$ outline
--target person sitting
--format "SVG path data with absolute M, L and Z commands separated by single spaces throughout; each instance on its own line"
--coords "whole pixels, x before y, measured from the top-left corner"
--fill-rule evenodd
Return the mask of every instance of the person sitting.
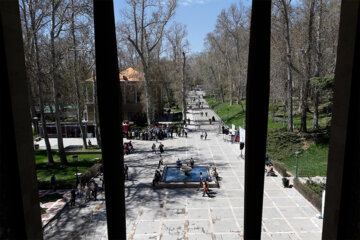
M 182 163 L 180 159 L 179 158 L 176 162 L 176 165 L 179 167 L 183 166 L 182 165 Z
M 272 166 L 271 160 L 270 160 L 268 155 L 266 153 L 265 160 L 265 165 L 268 166 Z
M 88 146 L 92 146 L 91 140 L 89 138 L 88 142 Z
M 277 176 L 274 171 L 272 166 L 267 172 L 266 176 Z

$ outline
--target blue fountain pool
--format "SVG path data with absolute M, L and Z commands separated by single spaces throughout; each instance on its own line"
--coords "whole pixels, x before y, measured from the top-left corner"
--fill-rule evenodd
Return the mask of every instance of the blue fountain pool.
M 164 182 L 198 182 L 200 178 L 200 172 L 202 172 L 203 178 L 209 180 L 207 181 L 212 181 L 209 174 L 208 173 L 208 167 L 204 166 L 196 166 L 194 167 L 193 167 L 191 171 L 189 171 L 186 175 L 180 168 L 176 167 L 167 167 L 165 170 L 165 175 Z

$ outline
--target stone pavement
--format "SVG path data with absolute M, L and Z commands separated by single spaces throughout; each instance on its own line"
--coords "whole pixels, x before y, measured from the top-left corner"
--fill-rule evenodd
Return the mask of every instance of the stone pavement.
M 160 158 L 159 154 L 152 153 L 151 148 L 153 141 L 146 141 L 132 140 L 136 153 L 125 156 L 125 161 L 129 167 L 129 179 L 126 183 L 126 211 L 127 240 L 143 240 L 147 239 L 168 240 L 178 239 L 195 240 L 220 240 L 242 239 L 243 233 L 244 189 L 244 159 L 239 157 L 240 153 L 238 144 L 232 144 L 223 140 L 223 136 L 218 134 L 219 120 L 210 126 L 208 119 L 214 113 L 209 109 L 201 109 L 208 112 L 208 117 L 202 116 L 195 110 L 190 110 L 189 117 L 201 126 L 197 131 L 192 123 L 188 128 L 192 129 L 187 138 L 182 137 L 160 141 L 165 145 L 165 152 L 162 156 L 164 164 L 174 164 L 177 159 L 187 161 L 192 157 L 197 165 L 211 165 L 216 167 L 221 178 L 220 188 L 211 189 L 213 198 L 202 197 L 202 192 L 195 189 L 156 189 L 152 187 L 152 180 Z M 293 188 L 283 188 L 280 175 L 279 177 L 265 177 L 265 183 L 262 228 L 262 239 L 297 239 L 316 240 L 321 238 L 322 220 L 317 218 L 318 211 Z M 51 224 L 52 228 L 46 228 L 46 239 L 72 238 L 87 239 L 106 239 L 107 235 L 105 205 L 103 200 L 89 204 L 86 210 L 82 208 L 76 208 L 65 211 Z M 206 141 L 200 139 L 200 132 L 206 129 L 209 137 Z M 63 235 L 57 235 L 60 231 Z
M 42 225 L 44 227 L 58 214 L 59 214 L 70 200 L 71 195 L 70 190 L 57 190 L 54 192 L 51 190 L 39 190 L 39 197 L 45 196 L 45 195 L 55 193 L 63 195 L 63 196 L 64 197 L 59 199 L 54 202 L 49 202 L 42 204 L 41 202 L 40 205 L 41 207 L 46 209 L 46 213 L 45 213 L 41 215 Z
M 85 201 L 85 197 L 80 198 L 76 198 L 76 202 L 75 206 L 71 207 L 68 203 L 61 211 L 48 225 L 43 228 L 43 239 L 75 239 L 82 238 L 86 239 L 87 235 L 95 215 L 98 221 L 103 220 L 102 218 L 106 219 L 105 209 L 103 205 L 105 204 L 104 193 L 101 187 L 102 182 L 100 180 L 101 175 L 93 179 L 98 183 L 99 187 L 100 187 L 97 196 L 97 201 L 92 200 L 88 201 Z M 92 239 L 108 239 L 102 236 L 107 232 L 103 232 L 95 236 L 93 235 Z M 100 213 L 102 215 L 100 218 L 96 215 Z

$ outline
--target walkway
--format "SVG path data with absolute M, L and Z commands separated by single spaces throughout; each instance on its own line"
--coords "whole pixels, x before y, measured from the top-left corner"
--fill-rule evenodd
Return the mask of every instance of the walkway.
M 244 159 L 240 158 L 239 145 L 223 141 L 223 136 L 218 134 L 218 121 L 209 126 L 208 118 L 215 114 L 207 108 L 208 117 L 201 117 L 200 112 L 196 110 L 190 110 L 189 118 L 200 124 L 200 130 L 196 130 L 192 122 L 189 128 L 194 130 L 188 134 L 188 138 L 177 138 L 161 141 L 165 146 L 165 152 L 163 156 L 164 164 L 174 164 L 177 159 L 188 160 L 192 157 L 196 164 L 206 164 L 216 166 L 222 179 L 219 189 L 213 189 L 215 198 L 202 197 L 202 192 L 195 189 L 154 189 L 151 184 L 160 156 L 151 152 L 151 146 L 154 142 L 132 140 L 137 153 L 125 156 L 125 161 L 129 167 L 129 179 L 126 183 L 127 238 L 133 240 L 157 239 L 166 240 L 184 239 L 189 240 L 220 240 L 242 239 L 243 231 L 244 191 Z M 266 177 L 265 182 L 262 239 L 299 239 L 314 240 L 321 239 L 322 220 L 317 218 L 318 211 L 293 188 L 282 188 L 281 177 Z M 51 225 L 53 229 L 63 229 L 61 224 L 67 220 L 64 230 L 69 238 L 75 236 L 81 239 L 107 239 L 105 204 L 101 200 L 92 204 L 86 212 L 78 208 L 70 209 L 59 216 Z M 59 239 L 56 234 L 49 234 L 55 231 L 47 228 L 46 239 Z M 206 141 L 200 139 L 200 133 L 203 129 L 208 131 L 208 137 Z M 90 222 L 89 213 L 93 213 Z M 62 238 L 66 238 L 66 234 L 62 234 Z

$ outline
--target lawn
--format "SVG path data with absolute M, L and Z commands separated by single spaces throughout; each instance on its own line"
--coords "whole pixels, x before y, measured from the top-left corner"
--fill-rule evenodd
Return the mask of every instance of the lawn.
M 298 177 L 319 176 L 326 176 L 327 168 L 328 145 L 312 145 L 306 150 L 301 152 L 298 158 Z M 293 156 L 286 158 L 282 159 L 281 161 L 284 165 L 291 173 L 295 173 L 296 165 L 296 158 L 295 153 Z
M 76 170 L 76 164 L 79 173 L 84 173 L 88 171 L 96 162 L 95 158 L 101 158 L 101 154 L 79 154 L 77 165 L 73 160 L 71 155 L 67 156 L 68 164 L 69 165 L 63 166 L 60 163 L 60 159 L 58 155 L 53 155 L 55 163 L 54 165 L 49 165 L 47 157 L 45 151 L 37 151 L 35 156 L 36 162 L 37 178 L 39 182 L 39 188 L 48 188 L 52 172 L 55 174 L 57 183 L 59 188 L 73 186 L 76 182 L 76 178 L 75 174 Z
M 311 133 L 301 135 L 295 132 L 290 132 L 286 131 L 287 123 L 273 121 L 274 118 L 279 119 L 283 119 L 283 114 L 279 106 L 273 105 L 268 108 L 270 109 L 268 119 L 268 129 L 267 152 L 270 157 L 279 161 L 284 164 L 288 171 L 295 175 L 295 170 L 296 162 L 295 151 L 302 151 L 298 159 L 298 176 L 326 176 L 328 151 L 328 142 L 326 141 L 319 144 L 313 139 Z M 206 99 L 210 106 L 225 122 L 229 127 L 233 124 L 244 127 L 245 112 L 240 105 L 234 104 L 233 106 L 229 106 L 228 102 L 223 104 L 214 98 L 206 98 Z M 326 113 L 321 113 L 319 117 L 319 124 L 322 128 L 327 125 L 331 119 Z M 295 129 L 299 129 L 300 125 L 300 115 L 294 115 L 293 118 Z M 313 118 L 312 113 L 308 113 L 307 123 L 308 129 L 311 129 Z M 244 107 L 246 104 L 244 99 L 242 102 Z

